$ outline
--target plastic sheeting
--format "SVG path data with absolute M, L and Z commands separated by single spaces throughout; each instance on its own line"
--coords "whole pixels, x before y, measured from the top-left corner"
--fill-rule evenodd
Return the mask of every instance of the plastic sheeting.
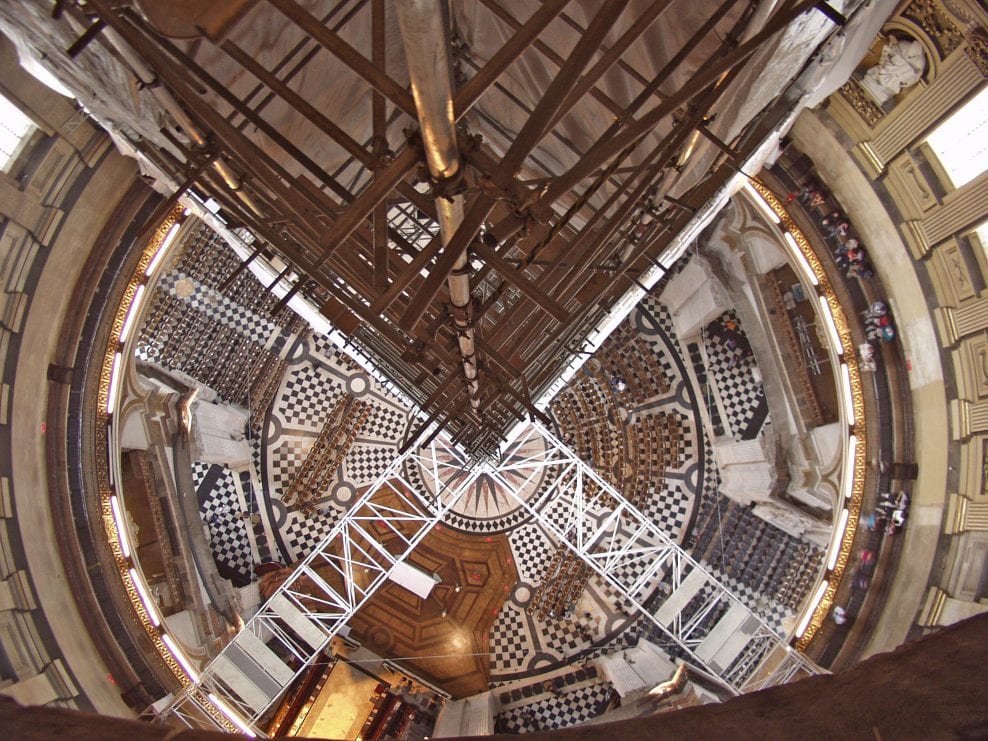
M 222 42 L 173 40 L 177 55 L 187 54 L 224 90 L 258 107 L 265 119 L 327 173 L 354 192 L 370 181 L 371 170 L 350 160 L 349 154 L 285 101 L 260 90 L 258 80 L 232 58 L 233 47 L 288 81 L 291 89 L 363 147 L 371 141 L 371 87 L 364 79 L 333 55 L 307 40 L 305 33 L 269 3 L 259 2 L 236 23 Z M 162 131 L 168 120 L 152 98 L 99 42 L 92 43 L 73 61 L 63 53 L 84 30 L 68 13 L 57 23 L 36 3 L 24 2 L 0 8 L 0 27 L 18 40 L 18 46 L 41 59 L 109 129 L 115 129 L 132 142 L 143 139 L 165 149 L 175 149 Z M 573 166 L 674 54 L 720 3 L 710 1 L 672 0 L 658 18 L 622 55 L 621 62 L 602 77 L 596 94 L 585 95 L 534 150 L 518 177 L 523 180 L 557 175 Z M 495 154 L 505 151 L 556 74 L 559 66 L 602 5 L 594 0 L 572 0 L 538 37 L 544 50 L 529 46 L 463 118 L 468 129 L 480 135 Z M 790 82 L 834 25 L 819 12 L 809 12 L 757 52 L 714 109 L 718 116 L 708 126 L 728 142 Z M 455 39 L 456 76 L 462 81 L 476 73 L 514 33 L 513 24 L 480 1 L 451 3 L 451 30 Z M 366 58 L 370 58 L 371 21 L 370 4 L 308 0 L 299 3 Z M 738 2 L 710 35 L 693 46 L 693 55 L 667 78 L 638 115 L 658 105 L 662 97 L 678 90 L 733 30 L 746 4 Z M 386 72 L 398 85 L 408 86 L 403 47 L 392 3 L 386 4 Z M 673 191 L 680 192 L 702 178 L 716 151 L 701 138 L 689 167 Z M 296 176 L 304 170 L 262 132 L 247 124 L 242 131 Z M 609 48 L 651 3 L 646 0 L 632 0 L 602 41 Z M 410 116 L 388 104 L 388 145 L 393 151 L 403 145 L 403 130 L 414 124 Z M 654 147 L 670 126 L 667 119 L 648 135 L 627 163 L 632 165 Z M 535 0 L 515 0 L 500 5 L 521 23 L 540 5 Z M 774 7 L 774 0 L 764 0 L 745 36 L 752 35 Z M 206 95 L 217 110 L 228 116 L 233 110 L 218 91 Z M 204 90 L 211 81 L 190 73 L 188 80 Z M 609 194 L 605 186 L 596 196 L 599 202 Z M 185 61 L 175 56 L 170 61 L 181 67 Z

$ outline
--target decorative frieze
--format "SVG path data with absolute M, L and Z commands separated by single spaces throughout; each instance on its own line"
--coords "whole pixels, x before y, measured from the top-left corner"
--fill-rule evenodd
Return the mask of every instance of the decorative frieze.
M 948 524 L 950 534 L 956 534 L 969 531 L 988 531 L 988 502 L 976 502 L 965 496 L 951 493 L 950 505 L 948 509 Z
M 976 28 L 967 36 L 967 44 L 965 52 L 984 77 L 988 77 L 988 33 L 982 28 Z
M 965 260 L 957 240 L 951 239 L 930 252 L 931 258 L 929 262 L 930 272 L 937 295 L 937 303 L 941 305 L 954 306 L 976 298 L 977 294 L 968 265 Z
M 988 399 L 969 403 L 969 429 L 968 434 L 976 432 L 988 432 Z
M 982 332 L 973 335 L 961 342 L 953 357 L 958 387 L 958 396 L 971 399 L 988 399 L 988 335 Z
M 884 110 L 873 101 L 855 79 L 851 78 L 844 85 L 839 88 L 839 92 L 856 113 L 871 127 L 875 126 L 885 114 Z
M 17 610 L 24 611 L 31 610 L 37 607 L 27 574 L 22 570 L 18 570 L 0 582 L 0 610 Z
M 974 180 L 952 191 L 944 197 L 942 206 L 934 209 L 922 220 L 923 230 L 928 243 L 932 247 L 960 232 L 976 226 L 988 213 L 988 174 L 983 174 Z
M 941 59 L 945 58 L 960 46 L 964 41 L 964 37 L 960 30 L 941 7 L 933 0 L 915 0 L 902 11 L 902 17 L 912 22 L 923 29 L 938 52 Z
M 979 501 L 988 501 L 988 495 L 986 477 L 988 477 L 988 435 L 977 435 L 972 437 L 961 446 L 959 459 L 957 489 L 960 494 L 968 499 Z
M 899 206 L 900 213 L 907 219 L 922 219 L 925 213 L 937 207 L 938 203 L 932 188 L 919 168 L 911 155 L 907 152 L 894 160 L 888 167 L 888 174 L 887 187 Z
M 977 332 L 983 332 L 988 326 L 988 295 L 974 301 L 968 302 L 954 309 L 954 321 L 958 339 Z

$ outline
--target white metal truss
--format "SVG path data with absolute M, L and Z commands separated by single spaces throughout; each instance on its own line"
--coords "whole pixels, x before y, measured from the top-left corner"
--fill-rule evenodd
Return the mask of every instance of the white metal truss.
M 194 727 L 227 729 L 231 723 L 250 735 L 261 735 L 255 724 L 283 693 L 320 655 L 330 641 L 473 484 L 481 472 L 493 478 L 533 516 L 545 530 L 587 564 L 681 650 L 687 661 L 718 677 L 738 693 L 787 682 L 795 676 L 823 671 L 797 651 L 618 491 L 540 424 L 532 424 L 511 445 L 516 453 L 500 465 L 474 464 L 440 436 L 425 449 L 416 446 L 394 459 L 375 483 L 345 512 L 326 539 L 300 563 L 230 643 L 205 668 L 193 684 L 183 690 L 159 717 Z M 531 482 L 541 477 L 551 482 L 537 509 L 523 495 Z M 427 491 L 416 491 L 403 475 L 405 461 L 413 462 L 426 478 Z M 537 436 L 545 445 L 524 445 Z
M 786 682 L 801 672 L 809 674 L 823 671 L 799 652 L 676 543 L 658 525 L 625 499 L 620 492 L 540 424 L 534 423 L 517 438 L 520 444 L 528 437 L 540 436 L 546 446 L 526 446 L 535 453 L 487 471 L 560 543 L 564 544 L 647 618 L 665 636 L 679 646 L 687 660 L 714 674 L 739 693 Z M 515 492 L 522 492 L 529 481 L 541 476 L 553 483 L 543 506 L 536 508 Z
M 442 442 L 441 436 L 425 450 L 414 445 L 411 451 L 396 457 L 372 486 L 368 488 L 342 516 L 325 540 L 300 563 L 235 637 L 203 670 L 194 683 L 184 689 L 158 717 L 163 721 L 175 720 L 190 727 L 227 729 L 231 723 L 250 735 L 262 735 L 255 724 L 286 690 L 320 655 L 329 642 L 438 522 L 472 484 L 476 474 L 460 451 Z M 442 448 L 445 466 L 422 465 L 423 476 L 431 477 L 431 497 L 415 491 L 401 473 L 405 461 L 437 460 L 437 446 Z

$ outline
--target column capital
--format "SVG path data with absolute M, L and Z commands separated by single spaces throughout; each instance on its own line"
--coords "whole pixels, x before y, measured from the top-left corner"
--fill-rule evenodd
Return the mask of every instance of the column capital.
M 872 180 L 876 179 L 885 171 L 886 163 L 881 157 L 875 149 L 872 141 L 862 141 L 852 148 L 852 153 L 867 176 Z
M 966 528 L 967 511 L 971 501 L 968 497 L 954 492 L 948 493 L 947 514 L 945 520 L 944 533 L 952 535 L 964 532 Z
M 939 334 L 942 348 L 949 349 L 955 347 L 959 339 L 959 335 L 956 324 L 955 309 L 950 306 L 942 306 L 934 308 L 932 313 L 935 325 Z
M 917 620 L 917 624 L 924 627 L 934 627 L 939 625 L 939 621 L 942 615 L 943 607 L 948 595 L 944 590 L 935 586 L 930 587 L 925 601 L 923 607 Z
M 953 440 L 962 440 L 968 438 L 972 434 L 971 425 L 971 402 L 965 399 L 952 399 L 949 404 L 949 408 L 952 436 Z
M 910 220 L 903 222 L 900 226 L 900 230 L 903 234 L 910 253 L 915 260 L 922 260 L 926 258 L 930 255 L 932 245 L 930 243 L 927 237 L 922 221 L 918 220 Z

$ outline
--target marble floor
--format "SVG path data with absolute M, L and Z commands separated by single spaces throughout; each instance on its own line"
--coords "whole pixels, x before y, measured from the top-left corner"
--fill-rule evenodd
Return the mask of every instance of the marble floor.
M 289 564 L 303 558 L 326 536 L 361 489 L 374 481 L 393 459 L 410 423 L 408 407 L 324 337 L 258 319 L 248 310 L 240 320 L 236 304 L 185 274 L 166 276 L 163 290 L 273 352 L 285 362 L 285 371 L 268 409 L 254 410 L 249 432 L 253 464 L 241 470 L 197 462 L 192 473 L 219 574 L 239 586 L 254 581 L 256 564 L 269 560 Z M 383 589 L 353 621 L 352 627 L 370 648 L 390 657 L 431 656 L 418 661 L 418 671 L 462 695 L 554 676 L 566 677 L 597 656 L 634 645 L 648 628 L 604 579 L 591 574 L 574 605 L 561 614 L 533 609 L 533 600 L 559 543 L 491 478 L 482 476 L 421 549 L 422 568 L 448 574 L 433 605 L 395 586 Z M 705 541 L 699 529 L 713 526 L 711 515 L 729 504 L 720 494 L 705 419 L 717 434 L 748 440 L 764 434 L 770 422 L 754 359 L 736 349 L 746 345 L 743 329 L 731 311 L 709 323 L 700 342 L 685 345 L 687 361 L 667 309 L 651 295 L 629 316 L 617 340 L 590 360 L 550 409 L 559 423 L 556 431 L 671 537 L 686 546 Z M 347 397 L 368 403 L 370 412 L 329 484 L 308 514 L 282 498 L 332 410 Z M 515 732 L 564 727 L 601 712 L 612 699 L 609 684 L 599 677 L 587 677 L 510 701 L 498 717 L 499 728 Z M 751 607 L 780 627 L 793 613 L 756 581 L 709 564 Z M 547 518 L 566 516 L 547 494 L 552 482 L 536 479 L 526 485 L 522 496 Z M 428 497 L 428 479 L 418 467 L 427 462 L 405 464 L 404 475 Z M 530 455 L 527 447 L 507 450 L 506 457 Z M 783 543 L 788 536 L 773 529 L 765 536 Z M 659 594 L 662 575 L 648 587 Z M 650 442 L 658 430 L 661 445 Z

